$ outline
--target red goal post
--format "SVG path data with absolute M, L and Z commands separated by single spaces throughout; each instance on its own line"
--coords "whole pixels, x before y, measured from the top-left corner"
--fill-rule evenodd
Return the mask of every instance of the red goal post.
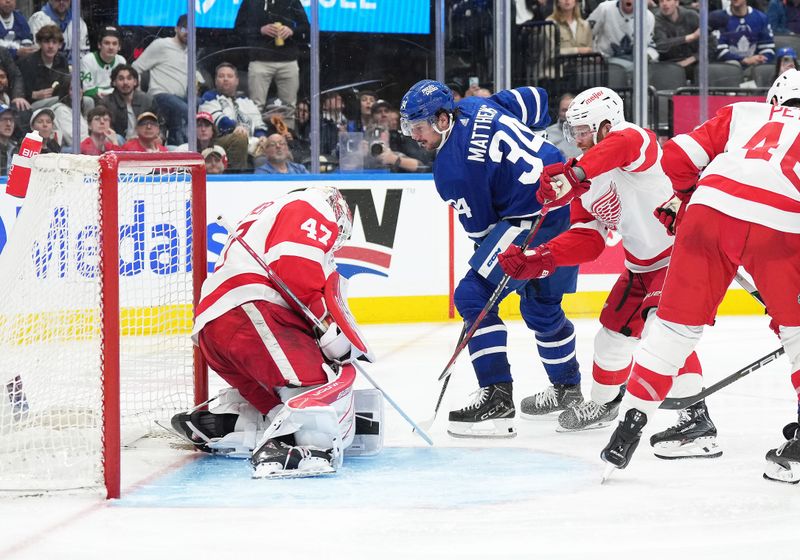
M 145 153 L 111 152 L 99 157 L 52 154 L 35 157 L 27 196 L 0 260 L 0 280 L 10 295 L 0 302 L 0 386 L 3 392 L 0 408 L 0 490 L 25 493 L 105 487 L 107 498 L 119 498 L 121 486 L 121 448 L 124 442 L 159 433 L 155 423 L 168 423 L 171 415 L 207 400 L 207 369 L 200 353 L 189 339 L 193 313 L 206 272 L 206 229 L 205 164 L 198 153 Z

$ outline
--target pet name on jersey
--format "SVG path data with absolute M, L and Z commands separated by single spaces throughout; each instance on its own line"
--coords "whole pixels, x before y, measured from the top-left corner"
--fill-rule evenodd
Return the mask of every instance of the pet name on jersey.
M 470 139 L 468 160 L 483 163 L 485 162 L 486 153 L 490 136 L 491 123 L 499 111 L 485 105 L 481 105 L 477 112 L 473 122 L 472 132 Z
M 769 119 L 772 120 L 776 115 L 780 118 L 791 118 L 800 119 L 800 109 L 795 108 L 791 107 L 777 106 L 771 106 L 770 115 Z

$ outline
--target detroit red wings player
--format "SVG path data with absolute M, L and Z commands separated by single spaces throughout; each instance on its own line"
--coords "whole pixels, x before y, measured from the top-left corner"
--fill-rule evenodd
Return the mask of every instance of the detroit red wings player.
M 620 235 L 625 254 L 625 268 L 609 294 L 600 317 L 602 327 L 595 338 L 591 399 L 563 412 L 558 419 L 562 430 L 577 430 L 605 426 L 617 417 L 621 398 L 621 385 L 628 379 L 634 351 L 645 327 L 645 323 L 658 304 L 672 249 L 673 241 L 652 211 L 672 195 L 671 185 L 662 168 L 662 151 L 653 132 L 624 121 L 622 101 L 617 94 L 606 88 L 592 88 L 577 96 L 566 111 L 566 133 L 585 152 L 581 159 L 545 168 L 543 184 L 551 184 L 550 176 L 566 174 L 582 174 L 576 188 L 572 188 L 571 228 L 551 241 L 524 254 L 517 248 L 509 249 L 501 258 L 502 267 L 514 278 L 530 278 L 548 274 L 558 266 L 574 265 L 596 259 L 604 249 L 607 233 L 612 230 Z M 716 430 L 709 418 L 703 402 L 689 410 L 682 411 L 679 426 L 656 435 L 653 442 L 658 457 L 716 457 L 722 454 L 716 442 Z M 700 362 L 693 352 L 682 370 L 680 392 L 685 397 L 701 390 Z M 557 199 L 551 204 L 564 204 L 571 196 L 560 196 L 547 186 L 540 190 L 544 199 Z M 696 426 L 687 432 L 684 428 L 689 421 Z M 591 179 L 588 191 L 582 184 Z
M 196 310 L 193 337 L 212 369 L 234 388 L 223 393 L 212 412 L 198 411 L 173 417 L 173 425 L 204 450 L 251 449 L 255 477 L 310 475 L 334 471 L 341 462 L 342 453 L 354 437 L 353 399 L 352 386 L 356 372 L 349 362 L 360 354 L 352 341 L 354 327 L 332 324 L 319 340 L 305 317 L 282 295 L 280 286 L 274 285 L 259 263 L 231 236 L 219 257 L 215 270 L 202 285 L 201 298 Z M 235 227 L 240 237 L 257 252 L 296 297 L 321 320 L 331 323 L 331 316 L 349 317 L 349 313 L 328 313 L 339 302 L 338 281 L 333 254 L 349 237 L 352 227 L 351 213 L 341 193 L 333 187 L 314 187 L 259 205 Z M 332 365 L 339 362 L 338 372 Z
M 678 136 L 664 145 L 664 167 L 682 204 L 657 211 L 667 226 L 686 209 L 679 226 L 671 263 L 656 316 L 640 346 L 622 407 L 626 414 L 600 456 L 613 467 L 625 469 L 637 445 L 644 425 L 665 397 L 684 358 L 692 353 L 706 324 L 713 324 L 716 311 L 739 266 L 743 267 L 752 275 L 791 363 L 791 381 L 800 399 L 800 216 L 800 72 L 793 69 L 779 76 L 768 93 L 767 103 L 737 103 L 721 109 L 716 116 L 688 134 Z M 783 429 L 788 442 L 768 452 L 765 477 L 785 482 L 800 483 L 800 445 L 797 421 Z

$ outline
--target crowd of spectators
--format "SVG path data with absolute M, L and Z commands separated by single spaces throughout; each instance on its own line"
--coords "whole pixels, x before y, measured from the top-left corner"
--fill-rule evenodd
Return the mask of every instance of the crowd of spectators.
M 559 29 L 561 55 L 599 53 L 610 62 L 628 69 L 632 66 L 634 38 L 634 0 L 606 0 L 601 2 L 569 0 L 516 0 L 517 24 L 535 21 L 553 21 Z M 754 0 L 748 5 L 747 0 L 712 0 L 708 3 L 712 9 L 709 15 L 709 30 L 714 43 L 709 50 L 711 62 L 725 62 L 742 65 L 746 70 L 756 65 L 773 63 L 776 55 L 773 33 L 800 33 L 800 0 Z M 648 0 L 648 8 L 645 12 L 649 61 L 674 62 L 684 67 L 693 67 L 698 61 L 700 28 L 696 0 Z M 687 74 L 687 83 L 693 80 L 693 74 Z
M 78 115 L 72 112 L 71 73 L 72 14 L 69 0 L 46 0 L 40 10 L 28 15 L 17 9 L 16 0 L 0 0 L 0 173 L 7 173 L 11 154 L 26 131 L 37 130 L 45 139 L 45 152 L 59 152 L 77 145 L 84 154 L 101 154 L 110 150 L 164 151 L 188 149 L 187 118 L 196 114 L 197 149 L 207 161 L 208 172 L 303 173 L 310 168 L 310 104 L 300 83 L 302 47 L 308 43 L 309 22 L 300 0 L 242 0 L 236 20 L 236 40 L 247 56 L 227 58 L 225 49 L 196 76 L 188 77 L 186 16 L 181 16 L 170 32 L 123 56 L 123 33 L 113 25 L 90 27 L 80 18 L 80 57 L 78 61 L 81 96 Z M 432 156 L 399 132 L 398 100 L 387 96 L 387 90 L 355 86 L 328 89 L 321 97 L 320 150 L 324 162 L 343 171 L 421 172 L 430 170 Z M 634 0 L 515 0 L 516 30 L 531 21 L 557 27 L 559 56 L 596 56 L 631 73 L 634 41 Z M 797 55 L 792 48 L 776 49 L 773 32 L 800 33 L 800 0 L 710 0 L 709 29 L 713 43 L 709 45 L 710 61 L 741 66 L 748 80 L 755 68 L 767 65 L 777 74 L 797 64 Z M 649 0 L 645 13 L 649 61 L 676 64 L 685 69 L 685 84 L 693 84 L 698 59 L 700 33 L 697 1 L 689 0 Z M 466 78 L 471 72 L 450 73 L 449 85 L 456 96 L 490 96 L 489 77 Z M 562 140 L 561 120 L 572 95 L 566 93 L 558 98 L 558 115 L 548 132 L 551 140 L 571 156 L 575 149 Z M 188 107 L 189 87 L 197 87 L 198 106 Z M 80 138 L 72 139 L 74 119 L 79 121 Z M 455 4 L 477 4 L 479 0 L 458 0 Z

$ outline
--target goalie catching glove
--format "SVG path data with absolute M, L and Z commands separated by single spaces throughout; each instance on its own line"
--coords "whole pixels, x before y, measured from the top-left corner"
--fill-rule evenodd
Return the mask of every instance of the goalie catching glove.
M 573 158 L 565 163 L 558 163 L 545 166 L 541 174 L 539 188 L 536 194 L 537 201 L 543 206 L 553 207 L 566 205 L 574 198 L 579 197 L 590 189 L 590 184 L 581 168 L 577 166 L 577 160 Z
M 515 279 L 530 279 L 535 278 L 539 279 L 547 277 L 555 271 L 556 267 L 555 262 L 550 250 L 544 245 L 523 252 L 519 246 L 511 245 L 507 250 L 498 256 L 499 263 L 505 273 Z

